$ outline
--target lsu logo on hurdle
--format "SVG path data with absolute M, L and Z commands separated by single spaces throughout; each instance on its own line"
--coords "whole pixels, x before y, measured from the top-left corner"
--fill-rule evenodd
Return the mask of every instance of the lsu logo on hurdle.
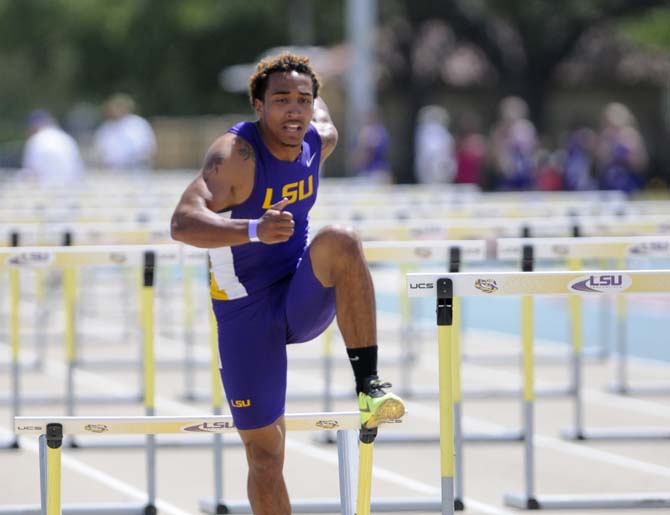
M 498 286 L 495 280 L 491 279 L 477 279 L 475 282 L 475 288 L 476 288 L 485 293 L 493 293 L 498 290 Z
M 109 431 L 109 427 L 107 425 L 103 424 L 88 424 L 83 428 L 87 431 L 95 433 L 103 433 L 107 431 Z
M 569 283 L 568 288 L 571 291 L 597 293 L 613 293 L 625 291 L 632 285 L 632 279 L 628 276 L 624 274 L 591 274 L 591 275 L 579 277 Z
M 318 427 L 325 429 L 334 429 L 338 427 L 339 427 L 339 422 L 336 420 L 319 420 L 314 424 Z
M 216 421 L 214 422 L 204 422 L 200 424 L 196 425 L 188 426 L 182 428 L 183 431 L 198 432 L 216 433 L 226 429 L 231 429 L 235 427 L 233 421 Z

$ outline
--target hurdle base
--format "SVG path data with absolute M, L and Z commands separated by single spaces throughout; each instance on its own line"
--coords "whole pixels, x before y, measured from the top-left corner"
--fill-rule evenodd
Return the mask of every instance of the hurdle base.
M 74 362 L 75 367 L 79 368 L 95 370 L 113 369 L 142 370 L 137 360 L 116 359 L 112 358 L 103 360 L 83 359 L 79 359 Z M 186 362 L 182 359 L 157 359 L 154 365 L 158 368 L 165 369 L 174 369 L 179 370 L 184 368 Z M 189 365 L 195 368 L 205 370 L 211 368 L 211 361 L 203 359 L 194 359 Z
M 670 387 L 666 385 L 653 385 L 649 384 L 645 385 L 641 384 L 632 386 L 633 385 L 619 384 L 612 384 L 607 387 L 607 391 L 614 394 L 628 396 L 665 396 L 670 395 Z
M 43 369 L 43 361 L 36 358 L 35 359 L 25 360 L 19 360 L 19 369 L 23 372 L 41 372 Z M 13 367 L 13 363 L 4 361 L 0 363 L 0 373 L 10 373 Z
M 19 441 L 20 440 L 16 437 L 5 442 L 0 443 L 0 449 L 21 449 Z
M 386 499 L 372 499 L 371 504 L 371 512 L 414 512 L 421 511 L 442 512 L 442 506 L 441 499 L 411 498 L 390 498 Z M 292 513 L 341 513 L 342 507 L 340 499 L 331 498 L 291 500 Z M 212 515 L 224 514 L 248 514 L 252 513 L 248 502 L 237 500 L 227 502 L 223 501 L 199 500 L 199 511 Z M 215 511 L 219 509 L 228 511 Z
M 560 431 L 562 439 L 574 441 L 599 440 L 610 441 L 643 440 L 670 440 L 670 429 L 638 428 L 597 428 L 583 429 L 579 431 L 575 428 L 567 428 Z
M 524 495 L 516 494 L 505 494 L 503 498 L 505 505 L 516 508 L 525 509 L 546 509 L 550 510 L 567 509 L 631 509 L 654 508 L 665 508 L 670 507 L 670 496 L 666 493 L 632 493 L 630 494 L 599 494 L 591 495 L 587 494 L 575 495 L 566 494 L 562 495 L 551 495 L 530 499 Z M 530 502 L 537 503 L 537 507 L 530 507 Z
M 522 390 L 519 388 L 506 389 L 502 388 L 498 389 L 483 389 L 473 389 L 463 390 L 462 395 L 464 399 L 476 400 L 480 400 L 496 398 L 513 398 L 517 399 L 522 397 Z M 548 398 L 563 397 L 574 395 L 575 390 L 573 386 L 569 385 L 549 388 L 538 388 L 534 391 L 536 397 Z
M 312 439 L 315 443 L 326 444 L 328 445 L 337 443 L 337 437 L 335 431 L 327 431 L 325 430 L 317 432 Z
M 106 437 L 102 438 L 94 436 L 88 436 L 71 437 L 65 437 L 63 447 L 74 449 L 93 449 L 143 448 L 146 447 L 146 436 L 130 436 Z M 214 446 L 213 439 L 204 439 L 200 436 L 185 435 L 171 438 L 167 438 L 163 435 L 158 434 L 155 439 L 155 445 L 160 448 L 178 448 L 191 447 L 208 448 Z M 233 439 L 223 438 L 222 445 L 225 447 L 240 447 L 243 445 L 240 439 L 236 437 Z
M 463 433 L 463 442 L 470 443 L 512 442 L 518 442 L 523 441 L 525 437 L 524 433 L 511 431 L 513 432 L 487 433 Z M 421 444 L 434 443 L 439 444 L 440 438 L 438 434 L 415 435 L 404 434 L 382 433 L 376 437 L 375 443 L 390 444 L 394 444 L 401 443 L 405 444 L 410 443 Z
M 518 364 L 520 359 L 520 355 L 515 353 L 509 353 L 487 354 L 462 354 L 462 362 L 491 366 L 500 365 L 506 366 Z M 560 349 L 543 349 L 544 353 L 535 356 L 535 364 L 548 366 L 569 364 L 573 360 L 574 354 L 573 348 L 567 348 L 563 351 Z M 593 347 L 587 347 L 582 350 L 581 355 L 583 359 L 588 362 L 597 362 L 605 360 L 610 356 L 611 352 L 607 350 Z
M 522 392 L 520 388 L 501 388 L 497 389 L 479 388 L 473 388 L 471 389 L 463 390 L 462 395 L 464 399 L 475 400 L 487 400 L 497 398 L 504 398 L 517 399 L 522 397 Z M 398 393 L 404 398 L 409 399 L 413 398 L 428 399 L 439 399 L 439 390 L 435 388 L 412 388 L 401 390 Z M 566 397 L 574 394 L 574 387 L 570 386 L 561 386 L 550 388 L 538 388 L 535 392 L 536 397 L 551 398 L 557 398 Z
M 80 503 L 69 505 L 63 505 L 61 511 L 61 515 L 89 515 L 94 512 L 97 515 L 155 515 L 157 512 L 156 507 L 150 504 L 137 505 L 126 503 L 106 503 L 102 504 L 86 503 Z M 0 507 L 0 515 L 41 515 L 42 511 L 40 505 L 9 505 Z

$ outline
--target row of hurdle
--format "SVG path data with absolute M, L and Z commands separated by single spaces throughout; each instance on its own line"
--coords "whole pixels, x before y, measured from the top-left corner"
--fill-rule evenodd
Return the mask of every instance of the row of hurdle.
M 469 288 L 452 295 L 452 299 L 472 295 L 522 295 L 526 293 L 530 295 L 552 294 L 557 295 L 605 294 L 646 293 L 663 293 L 667 291 L 667 271 L 639 272 L 617 270 L 601 272 L 591 272 L 579 271 L 564 273 L 533 272 L 528 269 L 524 272 L 522 285 L 532 285 L 535 277 L 554 285 L 543 290 L 522 291 L 506 286 L 506 278 L 516 276 L 513 272 L 492 274 L 480 272 L 473 274 L 453 272 L 454 277 L 465 277 L 472 282 Z M 97 248 L 73 247 L 55 250 L 47 248 L 31 249 L 8 249 L 7 255 L 14 259 L 14 263 L 2 262 L 11 269 L 18 272 L 19 267 L 44 266 L 45 260 L 51 266 L 70 266 L 76 263 L 81 264 L 99 259 L 98 263 L 106 262 L 109 257 L 109 249 Z M 440 262 L 453 259 L 457 245 L 452 242 L 401 242 L 394 247 L 392 243 L 382 243 L 367 245 L 366 252 L 372 261 L 375 251 L 379 255 L 393 253 L 404 255 L 399 259 L 409 261 L 418 259 L 425 263 L 429 248 L 432 256 Z M 525 410 L 530 411 L 524 433 L 526 445 L 528 475 L 525 500 L 527 507 L 542 506 L 552 506 L 552 500 L 541 499 L 535 495 L 532 486 L 532 425 L 528 420 L 532 420 L 532 405 Z M 443 478 L 444 491 L 442 500 L 430 501 L 406 509 L 434 509 L 438 506 L 446 514 L 449 506 L 459 507 L 459 495 L 453 487 L 453 473 L 450 480 L 449 472 L 451 465 L 447 457 L 446 474 Z M 439 290 L 437 281 L 425 280 L 417 276 L 410 276 L 408 288 L 411 295 L 430 295 Z M 668 243 L 657 239 L 653 246 L 651 240 L 640 241 L 616 242 L 628 248 L 637 244 L 641 248 L 655 249 L 653 253 L 663 255 L 662 250 Z M 528 385 L 532 385 L 532 368 L 531 363 L 526 356 L 524 370 L 524 402 L 532 402 L 533 397 L 528 390 Z M 441 416 L 447 419 L 452 418 L 457 421 L 458 406 L 451 402 L 452 416 L 444 413 L 444 409 L 449 409 L 449 402 L 444 400 L 444 385 L 440 384 Z M 179 252 L 177 245 L 170 248 L 155 248 L 158 263 L 160 263 L 162 251 L 164 260 L 177 259 Z M 148 247 L 126 248 L 129 253 L 126 263 L 138 265 L 140 252 L 147 252 Z M 440 440 L 442 450 L 450 439 L 448 425 L 440 428 Z M 588 284 L 597 288 L 593 291 L 583 291 L 573 288 L 579 280 L 592 281 Z M 530 257 L 528 248 L 532 240 L 521 240 L 521 253 L 527 263 Z M 663 499 L 644 499 L 638 503 L 648 506 L 665 506 Z M 621 277 L 620 281 L 610 281 L 618 288 L 608 289 L 603 287 L 608 277 Z M 582 506 L 581 501 L 593 506 L 595 500 L 591 499 L 580 501 L 572 498 L 570 506 Z M 526 317 L 533 312 L 524 295 L 524 312 Z M 633 502 L 628 495 L 627 500 L 621 499 L 617 500 L 617 506 L 626 506 L 626 502 Z M 529 331 L 524 328 L 524 349 L 526 349 Z M 452 300 L 451 311 L 451 324 L 453 332 L 454 304 Z M 443 298 L 438 297 L 438 318 L 441 309 Z M 146 320 L 145 335 L 153 332 Z M 459 442 L 459 436 L 454 432 L 454 445 Z M 452 386 L 447 389 L 455 394 L 457 390 Z M 468 245 L 482 244 L 482 242 L 467 242 Z M 116 257 L 123 249 L 115 248 Z M 587 238 L 574 241 L 585 241 L 584 246 L 588 244 Z M 446 376 L 450 374 L 440 374 L 441 380 Z M 151 392 L 150 385 L 147 385 L 146 391 Z M 509 253 L 511 246 L 511 242 L 507 248 Z M 443 356 L 439 361 L 443 366 Z M 452 377 L 457 376 L 455 369 Z M 33 258 L 28 258 L 34 251 Z M 194 251 L 193 257 L 199 253 Z M 448 496 L 452 491 L 452 499 Z M 604 503 L 609 507 L 612 503 Z M 451 370 L 451 364 L 446 370 Z M 453 395 L 457 400 L 459 395 Z M 479 289 L 474 285 L 479 284 Z M 50 257 L 44 257 L 51 253 Z M 10 277 L 10 283 L 14 282 Z M 555 284 L 561 284 L 560 288 Z M 455 422 L 455 428 L 459 425 Z M 449 455 L 449 449 L 445 452 Z

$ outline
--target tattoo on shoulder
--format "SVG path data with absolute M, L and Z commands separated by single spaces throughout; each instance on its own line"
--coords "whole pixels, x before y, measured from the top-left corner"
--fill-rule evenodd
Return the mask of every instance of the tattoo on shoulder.
M 255 163 L 255 154 L 253 149 L 251 145 L 247 141 L 241 140 L 237 146 L 237 151 L 240 156 L 245 160 L 250 160 Z
M 203 177 L 206 182 L 212 175 L 218 174 L 221 167 L 225 159 L 224 153 L 220 151 L 209 154 L 206 159 L 203 170 Z

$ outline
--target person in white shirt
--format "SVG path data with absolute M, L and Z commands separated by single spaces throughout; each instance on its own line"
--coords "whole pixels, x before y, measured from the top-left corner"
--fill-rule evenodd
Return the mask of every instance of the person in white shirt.
M 449 115 L 446 109 L 437 105 L 424 106 L 419 112 L 415 132 L 415 177 L 420 184 L 444 184 L 451 183 L 456 173 L 456 164 L 454 139 L 449 131 Z
M 105 111 L 106 121 L 101 124 L 94 134 L 94 145 L 98 165 L 103 168 L 133 170 L 144 170 L 151 167 L 156 149 L 156 141 L 154 132 L 149 122 L 135 113 L 135 104 L 131 97 L 125 94 L 114 94 L 105 104 Z
M 54 119 L 46 110 L 36 110 L 29 116 L 28 123 L 30 135 L 25 145 L 22 162 L 22 170 L 19 174 L 20 179 L 34 180 L 42 186 L 59 186 L 71 184 L 82 177 L 84 169 L 83 162 L 77 142 L 68 134 L 58 126 Z

